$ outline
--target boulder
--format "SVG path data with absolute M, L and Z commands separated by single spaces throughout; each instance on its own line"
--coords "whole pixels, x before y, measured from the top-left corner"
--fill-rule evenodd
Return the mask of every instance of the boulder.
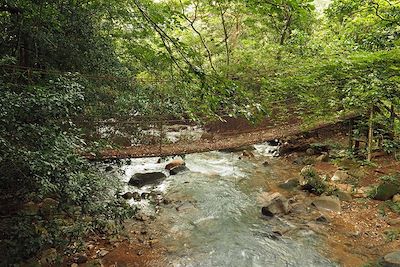
M 306 150 L 306 154 L 310 156 L 314 155 L 316 152 L 313 148 L 309 148 Z
M 314 205 L 318 210 L 322 211 L 326 210 L 330 211 L 339 212 L 341 211 L 340 201 L 338 197 L 330 196 L 321 196 L 316 198 L 312 201 L 312 205 Z
M 384 256 L 382 262 L 382 266 L 385 267 L 400 267 L 400 251 L 394 251 Z
M 109 172 L 113 170 L 113 167 L 110 165 L 106 167 L 105 170 L 107 172 Z
M 344 181 L 349 178 L 349 176 L 346 171 L 341 170 L 337 170 L 331 179 L 331 180 L 336 182 L 339 181 Z
M 144 192 L 141 194 L 141 198 L 144 199 L 149 199 L 150 197 L 150 193 L 146 192 Z
M 243 151 L 242 156 L 243 154 L 243 157 L 253 158 L 256 156 L 250 151 L 247 150 Z
M 142 197 L 141 199 L 141 194 L 137 193 L 139 192 L 135 192 L 132 194 L 132 198 L 136 201 L 141 201 Z
M 283 196 L 279 193 L 275 192 L 277 193 L 268 194 L 263 196 L 263 199 L 265 202 L 263 206 L 261 211 L 263 215 L 270 217 L 272 217 L 276 215 L 287 214 L 289 213 L 290 209 L 289 205 L 289 201 Z
M 133 198 L 133 193 L 131 192 L 127 192 L 123 194 L 122 197 L 123 198 L 128 200 Z
M 170 170 L 173 168 L 180 166 L 186 165 L 185 164 L 185 162 L 181 159 L 174 159 L 165 166 L 165 169 Z
M 171 169 L 170 170 L 170 175 L 176 175 L 176 174 L 188 171 L 190 170 L 184 165 L 179 165 L 181 166 L 177 166 Z
M 328 153 L 324 153 L 322 154 L 316 158 L 316 161 L 319 162 L 328 162 L 329 160 L 329 155 Z
M 353 200 L 352 196 L 349 192 L 345 192 L 340 190 L 337 190 L 333 192 L 332 195 L 337 197 L 340 199 L 338 200 L 349 202 Z
M 151 172 L 149 173 L 137 173 L 133 175 L 130 179 L 128 184 L 133 186 L 142 187 L 146 185 L 154 184 L 158 184 L 163 181 L 166 177 L 166 175 L 164 173 L 160 172 Z
M 287 180 L 284 182 L 279 184 L 278 187 L 286 190 L 292 190 L 298 187 L 300 183 L 298 179 L 297 178 L 293 178 L 288 180 Z
M 384 181 L 379 185 L 373 193 L 372 195 L 374 199 L 384 201 L 391 199 L 397 194 L 400 193 L 400 189 L 399 184 L 395 181 Z

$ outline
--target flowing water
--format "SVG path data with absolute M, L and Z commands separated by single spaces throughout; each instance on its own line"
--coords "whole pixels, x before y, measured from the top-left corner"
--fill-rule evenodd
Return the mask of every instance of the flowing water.
M 239 159 L 240 154 L 236 153 L 211 152 L 187 155 L 185 159 L 186 164 L 190 171 L 173 176 L 169 176 L 163 183 L 153 188 L 148 186 L 139 189 L 127 186 L 126 191 L 147 192 L 151 190 L 160 191 L 168 198 L 173 200 L 174 204 L 164 206 L 157 216 L 158 229 L 163 232 L 161 241 L 168 251 L 167 260 L 170 266 L 308 266 L 336 266 L 332 262 L 320 255 L 316 249 L 322 243 L 318 236 L 309 230 L 299 231 L 295 237 L 289 238 L 276 235 L 274 229 L 292 227 L 291 222 L 277 218 L 270 220 L 261 217 L 260 206 L 258 199 L 261 193 L 269 190 L 269 182 L 283 174 L 277 172 L 271 165 L 281 164 L 279 159 L 272 159 L 273 147 L 265 144 L 256 146 L 255 159 Z M 128 181 L 132 174 L 139 172 L 162 171 L 166 163 L 155 163 L 156 159 L 152 158 L 132 159 L 132 164 L 122 166 L 124 181 Z M 147 201 L 136 202 L 132 199 L 131 204 L 140 205 L 142 211 L 150 213 L 154 211 Z M 263 166 L 262 162 L 267 158 L 271 166 Z M 280 169 L 285 173 L 285 168 L 283 164 Z

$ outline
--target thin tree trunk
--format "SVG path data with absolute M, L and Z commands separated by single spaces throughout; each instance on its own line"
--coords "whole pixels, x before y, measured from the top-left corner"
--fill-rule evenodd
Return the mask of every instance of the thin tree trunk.
M 372 107 L 370 112 L 369 125 L 368 142 L 368 151 L 367 160 L 370 161 L 371 161 L 372 157 L 372 153 L 373 135 L 373 121 L 374 111 L 374 107 Z
M 349 121 L 349 130 L 348 134 L 349 136 L 348 143 L 348 147 L 350 150 L 353 149 L 353 121 L 351 118 Z
M 390 109 L 390 133 L 389 133 L 391 141 L 392 140 L 394 140 L 395 134 L 395 118 L 394 105 L 392 102 Z

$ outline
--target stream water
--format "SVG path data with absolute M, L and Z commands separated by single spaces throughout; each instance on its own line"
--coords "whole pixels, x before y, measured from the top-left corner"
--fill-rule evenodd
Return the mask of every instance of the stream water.
M 291 173 L 280 160 L 272 157 L 274 148 L 266 144 L 256 146 L 255 159 L 240 159 L 238 153 L 211 152 L 188 155 L 185 158 L 186 165 L 191 171 L 172 176 L 168 176 L 166 180 L 158 186 L 138 188 L 127 186 L 125 190 L 141 192 L 160 191 L 169 199 L 173 200 L 173 204 L 164 206 L 157 215 L 157 225 L 162 234 L 161 242 L 168 250 L 167 261 L 170 266 L 300 266 L 337 266 L 318 253 L 317 249 L 321 242 L 318 236 L 309 230 L 297 231 L 297 234 L 290 238 L 277 235 L 275 229 L 292 227 L 291 222 L 277 218 L 268 220 L 261 217 L 259 198 L 261 193 L 270 190 L 269 182 Z M 156 163 L 157 159 L 153 158 L 132 159 L 132 164 L 122 166 L 123 173 L 122 178 L 126 183 L 134 173 L 145 172 L 164 171 L 165 163 Z M 138 202 L 131 200 L 131 204 L 140 206 L 142 212 L 152 213 L 156 212 L 147 200 Z M 261 164 L 266 160 L 270 161 L 268 167 Z

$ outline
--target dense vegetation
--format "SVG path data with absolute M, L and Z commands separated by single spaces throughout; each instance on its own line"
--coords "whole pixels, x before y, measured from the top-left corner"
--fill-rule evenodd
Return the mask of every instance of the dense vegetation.
M 119 186 L 113 178 L 95 170 L 79 157 L 79 152 L 87 148 L 77 125 L 82 120 L 106 119 L 130 116 L 160 116 L 195 120 L 216 119 L 225 114 L 256 119 L 288 107 L 311 122 L 316 118 L 334 119 L 338 116 L 354 114 L 362 117 L 354 127 L 354 138 L 369 137 L 371 149 L 374 136 L 380 136 L 386 149 L 391 152 L 397 149 L 399 99 L 400 41 L 400 5 L 397 1 L 379 0 L 334 0 L 322 14 L 329 1 L 293 0 L 246 1 L 224 0 L 209 1 L 201 0 L 66 1 L 62 0 L 40 1 L 16 0 L 3 0 L 0 4 L 0 95 L 0 170 L 1 194 L 7 216 L 3 217 L 1 240 L 9 262 L 19 262 L 50 246 L 68 246 L 73 251 L 80 249 L 73 242 L 91 231 L 102 231 L 113 223 L 109 220 L 122 219 L 131 213 L 123 202 L 113 196 Z M 86 214 L 89 219 L 78 222 L 74 220 L 49 219 L 47 212 L 26 212 L 27 203 L 39 203 L 48 197 L 55 200 L 57 212 L 75 218 Z M 9 231 L 11 227 L 20 231 Z

